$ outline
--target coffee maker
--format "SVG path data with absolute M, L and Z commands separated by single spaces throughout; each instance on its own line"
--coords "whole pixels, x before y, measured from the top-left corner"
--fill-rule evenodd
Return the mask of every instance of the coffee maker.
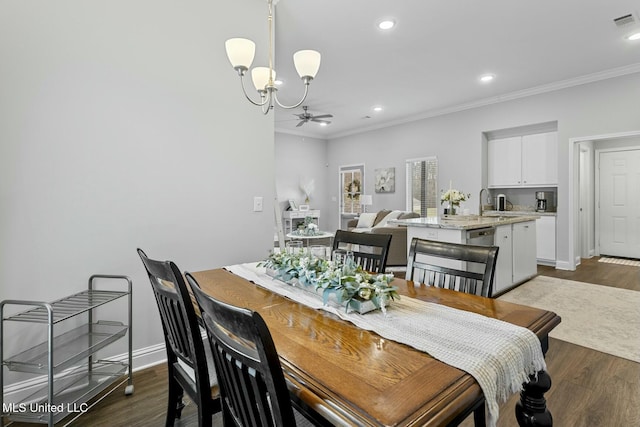
M 550 208 L 550 204 L 553 199 L 553 194 L 550 192 L 539 191 L 535 193 L 536 197 L 536 212 L 546 212 Z

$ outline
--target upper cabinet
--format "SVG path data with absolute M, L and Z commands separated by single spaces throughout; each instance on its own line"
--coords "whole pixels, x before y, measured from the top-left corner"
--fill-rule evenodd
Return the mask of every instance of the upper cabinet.
M 527 187 L 556 186 L 558 181 L 557 176 L 557 132 L 548 132 L 535 134 L 488 140 L 488 187 Z
M 521 186 L 522 178 L 522 137 L 516 137 L 496 139 L 488 141 L 488 187 Z
M 547 132 L 538 134 L 526 135 L 522 137 L 522 173 L 523 185 L 527 186 L 538 185 L 551 185 L 556 186 L 558 183 L 558 166 L 557 159 L 558 155 L 557 140 L 557 132 Z

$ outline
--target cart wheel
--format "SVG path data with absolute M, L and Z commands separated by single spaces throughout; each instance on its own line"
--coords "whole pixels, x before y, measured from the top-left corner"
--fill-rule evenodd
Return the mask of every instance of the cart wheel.
M 125 395 L 132 395 L 134 391 L 134 385 L 127 385 L 125 388 Z

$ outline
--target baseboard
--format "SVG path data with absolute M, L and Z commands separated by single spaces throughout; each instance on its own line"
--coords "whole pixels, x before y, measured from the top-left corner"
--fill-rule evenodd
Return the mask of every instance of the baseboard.
M 3 403 L 15 403 L 20 402 L 27 398 L 38 390 L 46 385 L 48 378 L 46 374 L 41 376 L 29 378 L 29 379 L 11 384 L 4 387 L 4 398 Z M 132 371 L 134 372 L 151 367 L 166 361 L 166 356 L 165 345 L 163 343 L 136 350 L 132 352 Z M 128 363 L 128 352 L 108 358 L 111 360 Z M 135 374 L 134 376 L 134 385 L 135 383 Z
M 572 271 L 576 269 L 568 262 L 564 261 L 556 261 L 555 269 L 565 270 L 569 270 Z M 577 260 L 576 265 L 579 265 L 579 260 Z

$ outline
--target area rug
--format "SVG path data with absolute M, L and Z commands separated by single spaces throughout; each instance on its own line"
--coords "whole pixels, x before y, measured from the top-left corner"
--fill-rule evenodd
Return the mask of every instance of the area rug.
M 552 311 L 562 317 L 562 322 L 550 333 L 551 337 L 627 359 L 640 363 L 640 292 L 543 276 L 538 276 L 531 280 L 498 298 L 498 299 Z
M 630 259 L 625 258 L 605 257 L 601 257 L 598 261 L 600 262 L 616 264 L 633 266 L 640 267 L 640 260 Z

